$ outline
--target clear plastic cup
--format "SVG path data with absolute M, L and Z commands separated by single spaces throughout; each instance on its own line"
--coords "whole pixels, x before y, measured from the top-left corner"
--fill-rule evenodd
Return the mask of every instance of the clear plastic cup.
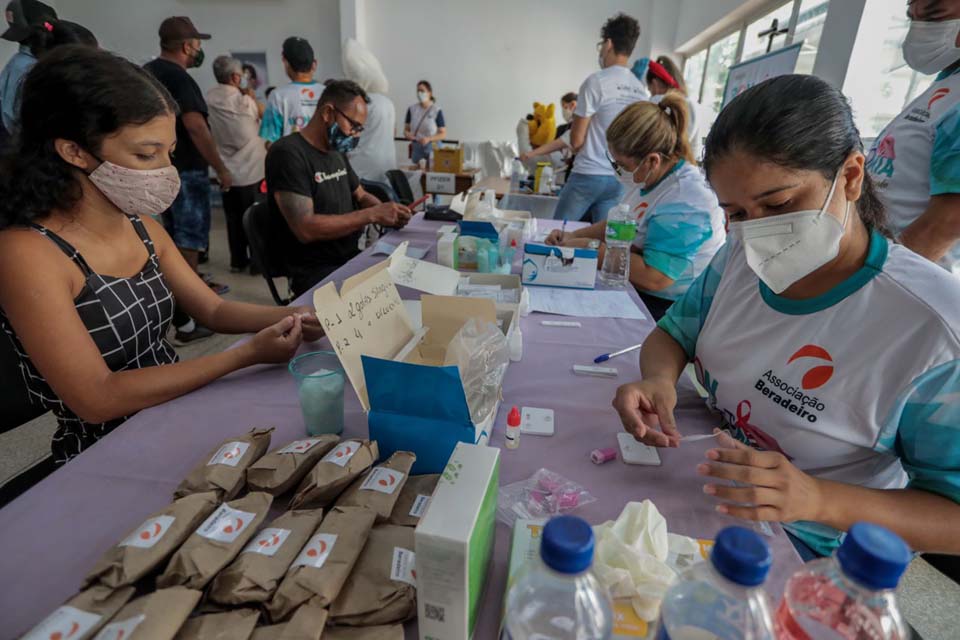
M 303 354 L 293 359 L 288 368 L 298 385 L 298 394 L 307 434 L 313 436 L 324 434 L 341 434 L 344 426 L 344 371 L 335 352 L 329 351 L 320 351 Z

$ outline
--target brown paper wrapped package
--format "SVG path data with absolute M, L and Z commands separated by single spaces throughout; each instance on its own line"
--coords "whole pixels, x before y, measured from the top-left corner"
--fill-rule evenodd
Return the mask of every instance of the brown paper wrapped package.
M 181 585 L 196 589 L 202 589 L 213 579 L 215 575 L 236 557 L 254 534 L 265 519 L 273 497 L 263 492 L 249 493 L 242 498 L 221 505 L 209 516 L 174 554 L 163 573 L 157 580 L 157 587 Z
M 399 624 L 398 625 L 363 627 L 328 627 L 322 636 L 323 640 L 404 640 L 404 626 Z
M 301 483 L 290 505 L 293 509 L 319 507 L 325 507 L 332 503 L 344 489 L 365 471 L 370 468 L 380 455 L 375 441 L 346 440 L 340 443 L 319 461 Z
M 336 599 L 359 557 L 368 537 L 376 516 L 373 511 L 363 508 L 334 507 L 326 516 L 314 535 L 294 561 L 268 607 L 271 620 L 275 622 L 286 620 L 294 610 L 309 600 L 320 606 L 327 607 Z
M 337 506 L 361 506 L 377 512 L 377 523 L 383 523 L 389 518 L 409 475 L 410 470 L 417 458 L 414 453 L 403 451 L 397 451 L 384 463 L 376 466 L 355 481 L 338 499 Z
M 132 637 L 136 640 L 173 640 L 201 597 L 201 592 L 183 587 L 174 587 L 166 589 L 161 589 L 133 600 L 122 608 L 103 629 L 104 638 L 128 638 Z
M 47 640 L 54 637 L 69 638 L 73 640 L 87 640 L 94 637 L 98 630 L 104 626 L 130 599 L 136 590 L 131 586 L 113 589 L 104 585 L 95 585 L 73 596 L 30 631 L 21 640 Z
M 298 485 L 322 457 L 337 445 L 340 439 L 338 435 L 328 434 L 296 441 L 269 453 L 258 460 L 247 470 L 247 484 L 250 490 L 263 491 L 276 496 L 283 494 Z
M 216 491 L 219 499 L 223 501 L 232 500 L 244 486 L 246 470 L 269 449 L 272 429 L 254 429 L 244 435 L 226 440 L 205 456 L 180 484 L 175 491 L 174 497 L 178 498 L 195 493 L 210 491 Z
M 327 608 L 318 605 L 316 601 L 311 601 L 297 608 L 289 622 L 257 628 L 250 640 L 319 640 L 327 637 L 327 632 L 323 629 L 328 616 Z
M 211 600 L 226 605 L 266 602 L 273 594 L 290 566 L 319 525 L 322 518 L 322 510 L 292 511 L 282 514 L 257 534 L 235 560 L 214 579 L 209 594 Z
M 347 626 L 369 626 L 400 623 L 416 617 L 416 588 L 411 582 L 395 579 L 395 548 L 412 557 L 415 535 L 414 528 L 391 525 L 380 525 L 372 530 L 367 543 L 354 569 L 330 610 L 331 624 Z
M 176 636 L 176 640 L 248 640 L 252 634 L 261 613 L 254 609 L 238 609 L 233 611 L 198 616 L 190 619 L 183 625 Z
M 404 486 L 387 523 L 404 526 L 416 526 L 425 511 L 425 507 L 433 493 L 440 478 L 440 474 L 410 476 Z
M 219 503 L 215 492 L 204 492 L 183 497 L 145 519 L 141 524 L 105 553 L 84 580 L 88 584 L 98 581 L 113 588 L 134 583 L 165 561 L 197 528 Z

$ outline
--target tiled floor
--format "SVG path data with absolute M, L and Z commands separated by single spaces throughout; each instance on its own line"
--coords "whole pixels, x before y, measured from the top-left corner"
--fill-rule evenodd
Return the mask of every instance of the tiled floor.
M 960 637 L 960 585 L 950 580 L 919 557 L 908 570 L 901 583 L 901 605 L 905 616 L 924 639 L 944 639 Z M 5 434 L 0 434 L 0 484 L 48 452 L 50 439 L 55 427 L 55 420 L 48 414 Z M 263 277 L 255 277 L 245 274 L 230 274 L 225 229 L 222 212 L 214 209 L 214 219 L 211 235 L 210 263 L 201 266 L 202 271 L 212 274 L 217 281 L 230 285 L 231 289 L 226 298 L 262 304 L 274 304 Z M 209 339 L 177 349 L 182 358 L 192 358 L 220 351 L 235 340 L 234 336 L 217 335 Z

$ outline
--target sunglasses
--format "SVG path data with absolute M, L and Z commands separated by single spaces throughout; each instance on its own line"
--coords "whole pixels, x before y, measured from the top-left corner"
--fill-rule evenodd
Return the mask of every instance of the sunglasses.
M 352 119 L 344 113 L 344 112 L 334 105 L 333 106 L 334 110 L 344 118 L 351 126 L 351 130 L 347 135 L 358 135 L 362 133 L 364 129 L 364 125 Z

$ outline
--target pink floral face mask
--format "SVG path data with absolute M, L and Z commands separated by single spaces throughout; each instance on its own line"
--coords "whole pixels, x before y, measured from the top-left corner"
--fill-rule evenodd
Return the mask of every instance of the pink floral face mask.
M 128 215 L 145 215 L 156 216 L 169 208 L 179 193 L 180 187 L 180 179 L 176 168 L 172 166 L 151 170 L 138 170 L 120 166 L 107 161 L 103 161 L 88 177 L 91 181 L 115 206 Z

